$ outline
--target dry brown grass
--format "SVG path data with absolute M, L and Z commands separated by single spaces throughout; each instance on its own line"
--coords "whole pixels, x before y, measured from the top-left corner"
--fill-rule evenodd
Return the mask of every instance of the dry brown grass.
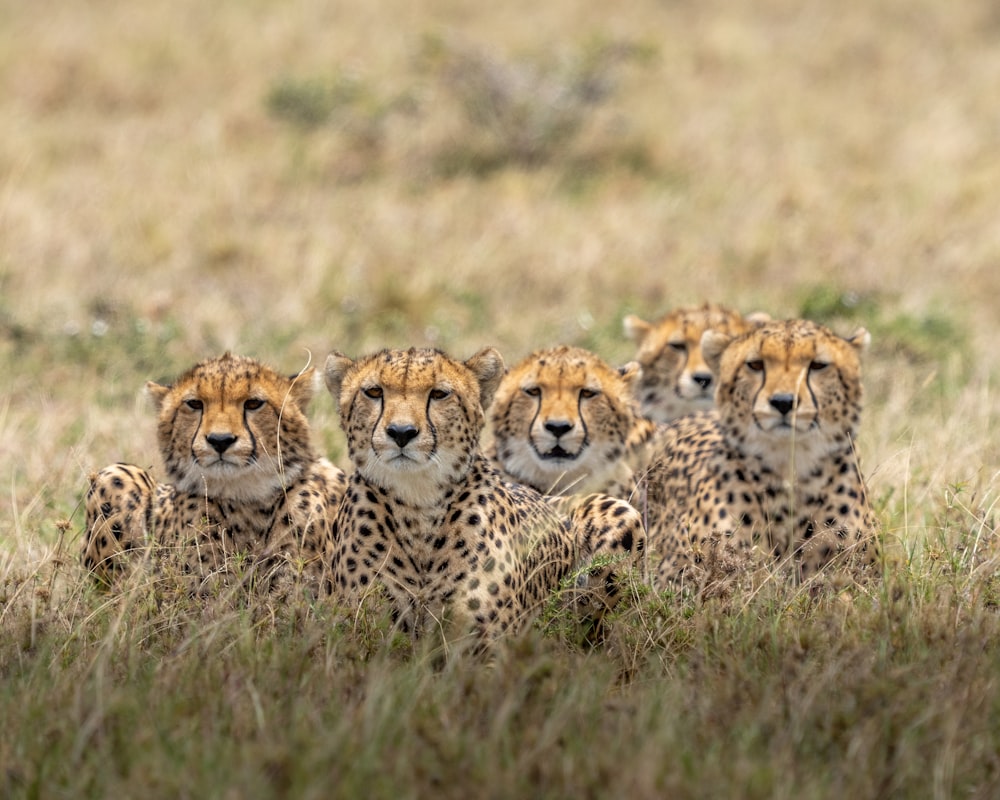
M 843 330 L 866 323 L 874 332 L 861 453 L 897 559 L 911 560 L 891 581 L 914 618 L 900 635 L 903 657 L 863 655 L 898 633 L 882 599 L 863 596 L 841 618 L 794 595 L 720 619 L 712 609 L 638 606 L 621 635 L 631 656 L 601 655 L 596 684 L 541 690 L 539 702 L 557 703 L 556 723 L 533 734 L 537 754 L 552 754 L 543 737 L 588 724 L 565 703 L 593 703 L 610 713 L 618 736 L 628 737 L 630 720 L 657 745 L 632 751 L 654 761 L 674 746 L 688 759 L 669 774 L 634 770 L 630 784 L 638 793 L 689 792 L 699 777 L 723 794 L 792 796 L 797 785 L 818 796 L 842 789 L 873 797 L 893 787 L 880 770 L 894 758 L 903 790 L 921 786 L 920 767 L 936 751 L 909 728 L 908 703 L 932 703 L 927 713 L 944 740 L 927 793 L 982 792 L 997 772 L 962 772 L 962 727 L 927 686 L 896 696 L 874 669 L 886 667 L 904 684 L 920 669 L 945 669 L 944 650 L 995 635 L 993 573 L 1000 463 L 996 298 L 1000 297 L 1000 113 L 997 106 L 1000 18 L 987 0 L 963 2 L 677 2 L 638 0 L 621 9 L 577 0 L 350 4 L 245 2 L 31 3 L 0 0 L 0 352 L 6 377 L 0 396 L 0 655 L 22 654 L 1 675 L 29 674 L 37 621 L 55 639 L 102 623 L 73 566 L 82 519 L 77 503 L 89 470 L 120 458 L 155 465 L 152 416 L 136 390 L 224 347 L 255 355 L 291 371 L 336 349 L 356 354 L 381 345 L 436 344 L 463 356 L 490 342 L 514 360 L 533 347 L 563 342 L 591 346 L 613 361 L 631 355 L 618 326 L 626 311 L 651 316 L 677 304 L 712 299 L 785 317 L 810 311 Z M 440 58 L 460 53 L 515 73 L 571 82 L 588 58 L 610 46 L 630 55 L 601 70 L 608 93 L 592 106 L 570 107 L 576 129 L 527 163 L 510 157 L 503 137 L 486 138 Z M 808 684 L 830 676 L 799 671 L 795 628 L 814 638 L 817 655 L 852 668 L 873 693 L 890 693 L 879 730 L 835 707 L 859 738 L 830 729 L 814 740 L 846 764 L 882 738 L 913 747 L 918 762 L 897 751 L 853 782 L 847 768 L 775 780 L 791 759 L 811 755 L 810 730 L 828 711 Z M 551 761 L 531 758 L 499 723 L 482 735 L 500 750 L 507 779 L 520 762 L 552 794 L 611 786 L 613 765 L 578 740 L 561 776 Z M 416 660 L 395 673 L 392 658 L 375 672 L 386 685 L 415 686 L 419 702 L 403 715 L 408 725 L 452 718 L 462 693 L 438 695 Z M 351 86 L 312 127 L 289 123 L 268 103 L 277 88 Z M 731 675 L 714 672 L 716 692 L 687 706 L 672 692 L 643 696 L 645 681 L 680 677 L 683 688 L 714 651 L 742 666 Z M 737 767 L 710 777 L 682 731 L 655 723 L 657 714 L 682 716 L 714 759 L 713 732 L 737 752 Z M 813 698 L 767 762 L 773 690 Z M 581 665 L 545 638 L 524 662 L 570 682 Z M 343 446 L 328 397 L 314 405 L 315 428 L 326 452 L 343 463 Z M 996 691 L 970 652 L 940 684 L 969 679 L 996 708 Z M 11 772 L 19 750 L 0 747 L 0 787 L 30 785 L 30 769 Z M 722 717 L 747 680 L 751 707 L 728 739 Z M 774 630 L 772 659 L 753 660 L 754 616 Z M 502 713 L 505 701 L 466 675 L 481 713 Z M 269 771 L 305 795 L 318 794 L 294 764 Z M 221 782 L 253 754 L 219 748 Z M 438 757 L 472 752 L 446 723 Z M 351 681 L 307 652 L 310 679 Z M 606 676 L 623 666 L 642 680 L 633 694 Z M 36 660 L 47 668 L 65 659 L 52 639 Z M 527 699 L 509 723 L 543 724 Z M 126 640 L 126 650 L 144 676 L 142 640 Z M 81 785 L 98 794 L 121 788 L 91 775 Z M 67 563 L 51 588 L 53 550 Z M 778 688 L 766 671 L 788 669 L 789 683 Z M 365 772 L 385 750 L 357 753 Z M 355 645 L 328 644 L 343 665 Z M 827 631 L 839 623 L 849 632 L 842 648 Z M 540 83 L 513 95 L 531 106 Z M 56 679 L 52 702 L 73 693 Z M 488 759 L 479 752 L 475 776 L 488 774 Z M 500 795 L 531 784 L 509 779 Z

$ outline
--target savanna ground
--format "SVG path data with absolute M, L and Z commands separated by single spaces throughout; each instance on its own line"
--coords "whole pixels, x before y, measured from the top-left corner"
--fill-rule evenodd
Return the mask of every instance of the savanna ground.
M 0 618 L 0 797 L 275 797 L 279 796 L 992 797 L 1000 792 L 1000 586 L 995 578 L 1000 450 L 997 335 L 1000 262 L 1000 18 L 991 1 L 685 2 L 429 2 L 36 2 L 0 0 Z M 117 596 L 95 592 L 80 570 L 81 495 L 90 470 L 121 458 L 158 468 L 151 412 L 138 391 L 147 378 L 168 379 L 196 360 L 232 348 L 293 372 L 336 348 L 354 355 L 384 345 L 435 344 L 461 357 L 493 343 L 512 361 L 537 345 L 575 342 L 618 362 L 631 356 L 619 320 L 710 299 L 779 316 L 811 315 L 846 333 L 864 323 L 874 336 L 866 367 L 867 405 L 860 446 L 891 558 L 876 585 L 797 589 L 776 578 L 713 601 L 644 594 L 626 604 L 596 648 L 554 616 L 483 664 L 407 645 L 376 612 L 344 625 L 323 605 L 259 610 L 237 602 L 194 604 L 140 584 Z M 346 465 L 332 402 L 325 394 L 313 403 L 314 430 L 324 452 Z

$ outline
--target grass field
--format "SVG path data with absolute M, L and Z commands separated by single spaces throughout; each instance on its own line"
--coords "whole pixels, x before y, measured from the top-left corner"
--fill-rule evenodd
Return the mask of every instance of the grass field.
M 1000 14 L 989 0 L 682 2 L 505 2 L 264 3 L 259 0 L 29 3 L 0 0 L 0 608 L 0 797 L 71 797 L 994 797 L 1000 794 L 1000 632 L 998 568 L 1000 249 Z M 344 625 L 323 605 L 276 609 L 170 599 L 145 584 L 111 597 L 92 590 L 78 564 L 82 493 L 91 470 L 120 459 L 158 468 L 152 416 L 139 390 L 227 347 L 292 372 L 336 349 L 355 355 L 385 345 L 435 344 L 460 357 L 493 343 L 511 362 L 536 346 L 573 342 L 620 363 L 633 354 L 619 327 L 626 312 L 648 317 L 707 298 L 778 316 L 812 316 L 847 334 L 858 323 L 872 331 L 860 449 L 891 556 L 883 582 L 812 592 L 774 580 L 712 602 L 645 594 L 622 609 L 602 646 L 587 648 L 558 617 L 545 621 L 484 665 L 399 641 L 377 609 Z M 323 395 L 311 408 L 316 438 L 330 458 L 347 466 L 331 399 Z

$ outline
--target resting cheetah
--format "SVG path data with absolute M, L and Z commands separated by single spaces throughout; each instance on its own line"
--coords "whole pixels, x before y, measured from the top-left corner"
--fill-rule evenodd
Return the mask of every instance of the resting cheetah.
M 792 558 L 801 578 L 809 577 L 841 553 L 849 553 L 859 563 L 873 563 L 879 556 L 875 522 L 856 455 L 855 440 L 861 409 L 860 355 L 871 338 L 863 328 L 845 340 L 812 321 L 769 322 L 737 337 L 709 330 L 702 338 L 702 352 L 718 379 L 717 410 L 686 417 L 668 426 L 663 441 L 664 455 L 649 477 L 650 549 L 662 556 L 655 581 L 662 587 L 694 570 L 694 575 L 724 554 L 745 555 L 754 544 L 776 559 Z
M 316 384 L 315 368 L 286 378 L 253 359 L 227 354 L 198 364 L 168 386 L 149 381 L 146 388 L 158 411 L 158 441 L 170 483 L 158 484 L 147 470 L 130 464 L 114 464 L 93 475 L 86 499 L 86 528 L 83 564 L 104 582 L 109 582 L 147 544 L 156 543 L 159 555 L 175 557 L 180 570 L 197 581 L 223 568 L 228 557 L 241 552 L 267 568 L 279 568 L 283 560 L 319 559 L 346 484 L 345 474 L 313 451 L 305 411 Z
M 760 311 L 743 318 L 738 311 L 720 305 L 707 303 L 699 307 L 681 307 L 652 323 L 631 315 L 624 318 L 623 325 L 625 333 L 639 348 L 635 358 L 642 366 L 641 378 L 636 384 L 635 390 L 644 416 L 659 422 L 670 422 L 684 415 L 713 408 L 715 390 L 713 374 L 701 352 L 701 337 L 706 330 L 714 330 L 732 336 L 739 335 L 770 318 Z
M 636 487 L 634 469 L 643 467 L 640 450 L 652 440 L 657 426 L 640 416 L 633 392 L 642 371 L 635 361 L 616 370 L 592 352 L 577 347 L 561 346 L 534 351 L 505 374 L 490 408 L 490 420 L 495 440 L 487 453 L 507 477 L 549 495 L 600 492 L 631 501 Z
M 488 347 L 461 363 L 434 349 L 386 350 L 355 360 L 335 352 L 327 360 L 324 378 L 337 401 L 351 459 L 355 467 L 336 523 L 330 556 L 331 592 L 353 605 L 378 583 L 386 588 L 403 627 L 415 635 L 441 623 L 445 615 L 461 630 L 470 630 L 487 640 L 507 631 L 516 631 L 534 616 L 561 581 L 582 565 L 581 596 L 595 618 L 617 601 L 620 591 L 618 573 L 632 565 L 644 547 L 645 535 L 639 516 L 626 502 L 596 494 L 579 502 L 568 517 L 561 517 L 534 489 L 505 482 L 478 450 L 484 411 L 502 377 L 505 364 L 497 350 Z M 586 571 L 595 556 L 609 557 Z

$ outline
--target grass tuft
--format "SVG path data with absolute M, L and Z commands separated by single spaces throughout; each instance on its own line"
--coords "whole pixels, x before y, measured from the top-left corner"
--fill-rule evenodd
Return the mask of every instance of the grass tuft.
M 441 149 L 435 159 L 437 171 L 447 178 L 466 173 L 482 177 L 508 166 L 531 168 L 553 163 L 573 164 L 574 152 L 580 168 L 586 164 L 578 146 L 588 127 L 594 124 L 596 110 L 610 100 L 616 89 L 616 75 L 624 64 L 650 58 L 648 49 L 626 42 L 594 42 L 561 59 L 506 59 L 478 47 L 437 37 L 426 37 L 422 57 L 425 68 L 433 74 L 459 111 L 465 126 Z M 623 149 L 620 162 L 642 169 L 649 157 L 640 149 Z M 590 155 L 590 166 L 600 162 L 601 156 Z

